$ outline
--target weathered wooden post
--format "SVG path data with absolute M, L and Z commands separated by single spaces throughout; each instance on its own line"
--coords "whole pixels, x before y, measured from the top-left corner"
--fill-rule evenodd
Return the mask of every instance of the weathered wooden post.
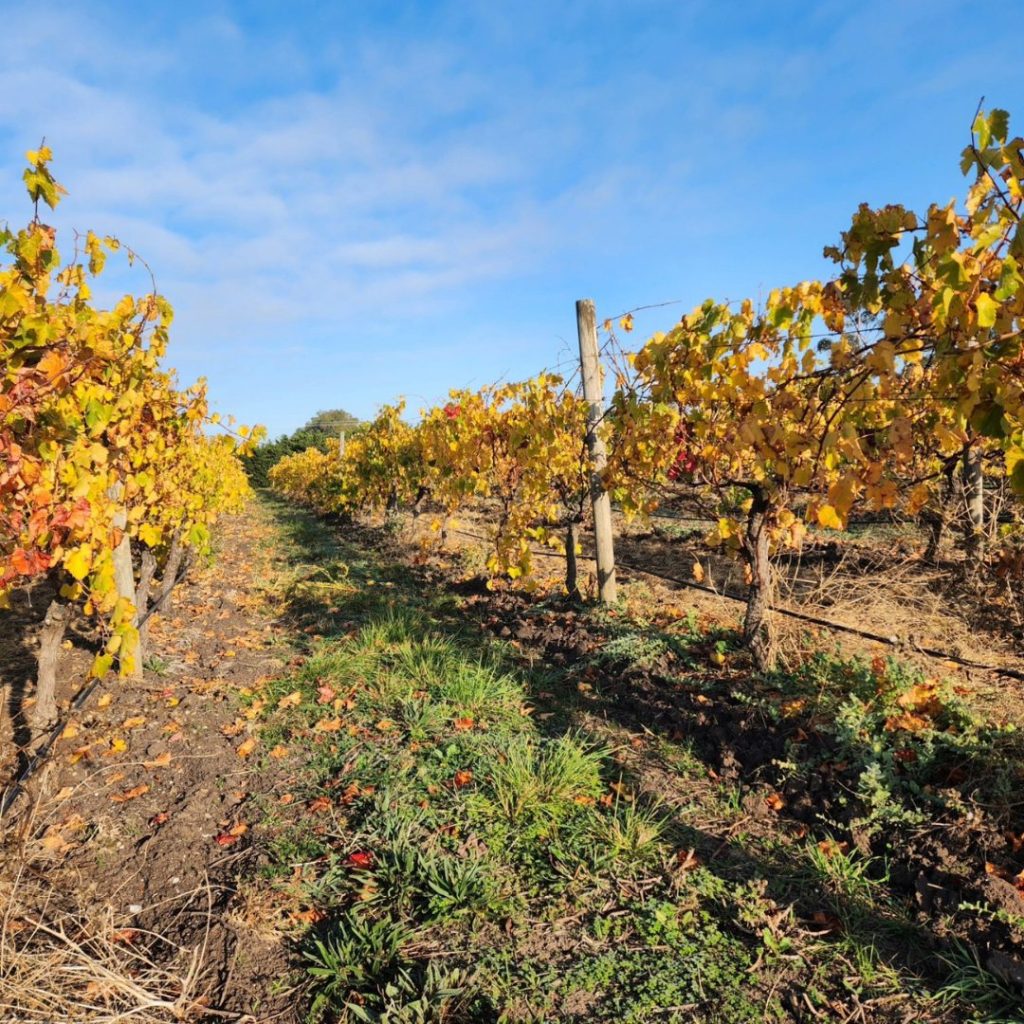
M 587 428 L 587 444 L 592 463 L 591 492 L 594 521 L 599 600 L 603 603 L 614 603 L 617 597 L 610 499 L 601 477 L 607 461 L 606 445 L 597 430 L 603 415 L 603 381 L 597 343 L 597 325 L 595 305 L 592 299 L 581 299 L 576 302 L 577 323 L 584 398 L 588 405 Z

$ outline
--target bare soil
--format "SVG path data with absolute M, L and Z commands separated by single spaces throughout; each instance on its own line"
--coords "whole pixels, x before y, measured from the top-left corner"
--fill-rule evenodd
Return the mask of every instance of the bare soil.
M 144 679 L 139 683 L 107 678 L 66 721 L 49 759 L 34 773 L 2 823 L 7 896 L 15 895 L 20 870 L 42 873 L 51 889 L 95 918 L 98 907 L 109 911 L 108 925 L 116 941 L 145 944 L 149 957 L 169 957 L 181 949 L 197 951 L 201 960 L 195 1000 L 211 1007 L 233 1007 L 232 1018 L 251 1012 L 260 1020 L 273 1020 L 289 1009 L 288 995 L 272 993 L 286 972 L 287 955 L 279 936 L 254 933 L 236 913 L 238 882 L 252 872 L 255 860 L 246 833 L 253 800 L 274 787 L 274 779 L 253 773 L 240 753 L 249 724 L 238 716 L 238 693 L 277 672 L 294 656 L 258 591 L 268 574 L 270 530 L 256 510 L 222 524 L 215 560 L 177 587 L 171 612 L 153 621 Z M 4 720 L 2 769 L 9 784 L 25 762 L 13 741 L 18 714 L 31 693 L 34 635 L 46 603 L 37 595 L 20 594 L 13 629 L 5 635 L 0 661 L 8 712 Z M 85 684 L 92 656 L 89 633 L 75 634 L 62 655 L 59 699 L 64 710 Z

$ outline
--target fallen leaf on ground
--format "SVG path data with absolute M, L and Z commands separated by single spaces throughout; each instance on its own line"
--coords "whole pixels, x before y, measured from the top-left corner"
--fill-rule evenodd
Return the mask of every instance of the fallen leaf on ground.
M 149 785 L 144 783 L 138 785 L 119 794 L 115 794 L 110 797 L 111 801 L 117 803 L 121 803 L 138 798 L 149 791 Z
M 249 756 L 255 749 L 257 745 L 257 742 L 255 738 L 249 738 L 242 743 L 236 750 L 237 755 L 244 758 Z
M 326 918 L 326 913 L 315 908 L 311 908 L 303 911 L 293 911 L 289 913 L 289 918 L 296 923 L 313 924 L 320 922 Z
M 930 720 L 919 715 L 908 713 L 892 716 L 886 719 L 884 727 L 886 732 L 906 731 L 914 733 L 928 729 L 932 724 Z
M 849 851 L 851 845 L 847 842 L 838 842 L 830 838 L 817 843 L 819 851 L 826 857 L 829 858 L 839 855 L 846 855 Z
M 684 871 L 694 870 L 701 866 L 701 861 L 692 848 L 691 849 L 678 851 L 676 859 L 678 869 Z

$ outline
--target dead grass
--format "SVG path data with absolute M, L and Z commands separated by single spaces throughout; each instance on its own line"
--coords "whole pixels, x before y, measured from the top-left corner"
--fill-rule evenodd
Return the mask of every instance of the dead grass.
M 3 911 L 0 938 L 0 1024 L 53 1024 L 66 1021 L 87 1024 L 111 1024 L 129 1020 L 143 1024 L 195 1021 L 219 1017 L 240 1021 L 238 1014 L 225 1014 L 208 1005 L 205 964 L 205 941 L 193 949 L 183 948 L 154 933 L 135 927 L 107 907 L 87 907 L 77 903 L 71 893 L 57 888 L 55 880 L 30 864 L 6 864 L 0 874 L 0 907 Z

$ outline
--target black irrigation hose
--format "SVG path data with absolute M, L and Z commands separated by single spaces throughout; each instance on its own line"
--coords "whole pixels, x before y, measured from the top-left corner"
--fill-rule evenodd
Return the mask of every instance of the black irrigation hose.
M 824 619 L 778 605 L 771 610 L 788 617 L 894 647 L 901 642 L 897 639 Z M 952 662 L 962 666 L 1024 681 L 1024 671 L 973 661 L 935 648 L 913 645 L 913 649 L 929 657 Z M 747 598 L 688 580 L 666 575 L 626 563 L 617 560 L 617 567 L 652 577 L 679 586 L 686 587 L 736 602 L 745 604 Z M 488 538 L 458 529 L 451 529 L 447 532 L 458 533 L 479 541 L 487 541 Z M 564 556 L 553 552 L 539 551 L 534 553 L 546 557 L 563 558 Z
M 30 778 L 47 757 L 53 745 L 64 730 L 71 715 L 83 705 L 100 681 L 97 677 L 87 682 L 73 699 L 68 710 L 68 715 L 54 726 L 46 740 L 34 754 L 12 785 L 6 789 L 0 802 L 0 820 L 20 795 Z

